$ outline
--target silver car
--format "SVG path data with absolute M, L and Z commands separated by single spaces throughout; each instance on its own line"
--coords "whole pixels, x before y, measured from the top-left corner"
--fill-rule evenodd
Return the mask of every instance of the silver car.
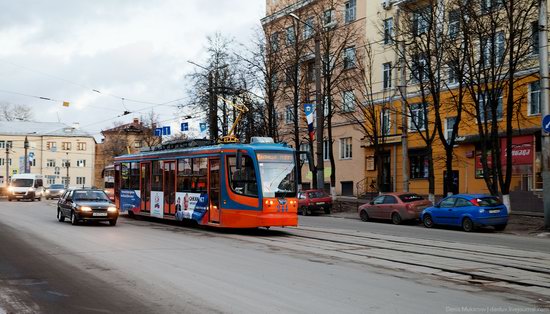
M 45 192 L 44 193 L 45 198 L 48 199 L 60 198 L 60 197 L 65 191 L 65 186 L 62 184 L 52 184 L 50 187 L 46 188 Z

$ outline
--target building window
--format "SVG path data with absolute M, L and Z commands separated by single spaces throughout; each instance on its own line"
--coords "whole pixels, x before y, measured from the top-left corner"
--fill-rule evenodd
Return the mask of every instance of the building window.
M 48 186 L 49 185 L 55 184 L 55 181 L 56 177 L 54 176 L 46 176 Z
M 134 148 L 141 148 L 142 146 L 142 141 L 138 140 L 137 140 L 135 141 L 134 142 Z
M 341 138 L 340 141 L 340 158 L 343 159 L 351 159 L 352 157 L 352 138 L 350 137 L 346 138 Z
M 328 96 L 326 96 L 324 97 L 323 108 L 323 112 L 324 116 L 329 116 L 333 111 L 333 105 L 331 101 L 329 104 L 329 100 Z
M 294 113 L 293 115 L 293 110 L 292 106 L 287 106 L 285 109 L 285 123 L 289 124 L 292 123 L 294 119 L 293 120 Z
M 5 141 L 0 141 L 0 149 L 4 149 L 5 147 Z
M 277 52 L 279 49 L 279 33 L 277 32 L 275 32 L 271 34 L 270 43 L 271 47 L 271 51 L 273 52 Z
M 13 148 L 13 142 L 11 141 L 6 141 L 6 147 Z
M 311 61 L 306 63 L 306 78 L 308 82 L 314 82 L 315 80 L 315 62 L 313 61 Z
M 451 39 L 455 39 L 458 35 L 460 30 L 460 12 L 457 10 L 453 10 L 449 12 L 449 35 Z
M 427 155 L 425 152 L 416 152 L 412 151 L 409 152 L 410 174 L 410 179 L 421 179 L 428 178 L 429 163 Z
M 412 81 L 417 83 L 420 82 L 424 82 L 428 78 L 427 71 L 428 71 L 426 58 L 422 55 L 416 55 L 413 61 L 413 67 L 411 75 L 412 77 Z
M 305 20 L 305 23 L 303 31 L 303 37 L 304 39 L 308 39 L 312 37 L 314 32 L 314 18 L 312 17 L 310 17 Z
M 331 9 L 324 11 L 323 16 L 324 27 L 330 27 L 335 26 L 336 22 L 335 14 L 335 10 L 334 9 Z
M 534 56 L 539 54 L 539 25 L 538 21 L 533 21 L 531 24 L 531 33 L 532 31 L 531 40 L 531 48 L 532 48 L 531 52 Z
M 458 62 L 456 61 L 451 61 L 448 65 L 448 69 L 447 67 L 448 73 L 448 83 L 449 85 L 453 85 L 458 83 Z
M 76 177 L 76 181 L 77 185 L 84 185 L 85 183 L 85 177 Z
M 384 136 L 390 135 L 391 129 L 391 113 L 390 109 L 386 108 L 381 110 L 381 131 Z
M 291 66 L 287 68 L 286 67 L 285 74 L 285 84 L 288 86 L 292 85 L 294 81 L 294 68 L 295 67 Z
M 393 18 L 389 18 L 384 20 L 384 36 L 383 40 L 384 44 L 392 44 L 393 42 Z
M 481 56 L 482 58 L 482 63 L 484 66 L 488 66 L 501 64 L 504 58 L 505 44 L 505 39 L 504 32 L 500 31 L 492 36 L 484 39 L 481 44 L 482 52 Z
M 492 110 L 491 97 L 496 97 L 497 106 L 496 109 L 497 120 L 503 119 L 503 101 L 501 92 L 497 93 L 493 91 L 487 92 L 479 95 L 478 104 L 479 114 L 481 122 L 485 122 L 485 117 L 487 117 L 487 121 L 491 121 L 493 118 Z M 492 95 L 488 94 L 492 92 Z
M 540 81 L 534 81 L 536 82 L 531 82 L 529 85 L 529 110 L 528 114 L 531 115 L 537 115 L 541 113 L 540 89 Z
M 344 91 L 343 94 L 342 99 L 343 97 L 343 102 L 342 111 L 345 112 L 353 112 L 355 109 L 355 96 L 352 90 L 348 90 L 350 91 Z
M 416 37 L 427 32 L 428 30 L 431 18 L 430 13 L 431 15 L 431 10 L 429 7 L 425 7 L 413 13 L 413 33 Z
M 56 142 L 47 142 L 46 145 L 46 149 L 49 150 L 55 150 L 57 147 Z
M 62 184 L 66 186 L 67 188 L 70 184 L 70 177 L 62 177 Z
M 485 13 L 487 13 L 493 10 L 496 10 L 500 8 L 503 4 L 503 0 L 481 0 L 481 4 L 480 2 L 482 12 Z
M 391 62 L 388 62 L 383 64 L 383 87 L 384 89 L 388 89 L 391 88 L 392 82 L 391 84 L 392 79 L 391 74 L 392 71 L 391 66 Z
M 456 122 L 456 117 L 447 117 L 445 121 L 445 138 L 447 142 L 449 142 L 452 136 L 454 126 Z
M 344 65 L 344 69 L 349 69 L 355 67 L 356 57 L 356 52 L 355 47 L 349 47 L 344 49 L 344 61 L 343 59 Z
M 356 18 L 356 0 L 350 0 L 345 3 L 345 22 L 346 24 L 351 22 L 355 20 Z
M 426 129 L 427 108 L 426 104 L 422 103 L 418 103 L 420 104 L 414 104 L 410 106 L 410 117 L 409 122 L 410 128 L 408 128 L 412 131 L 422 131 Z
M 78 167 L 86 167 L 86 160 L 77 160 L 76 165 Z
M 310 152 L 310 147 L 309 143 L 301 143 L 300 146 L 300 151 L 302 152 Z M 302 154 L 300 154 L 300 159 L 303 163 L 304 162 L 307 160 L 307 155 L 304 153 Z
M 63 142 L 62 145 L 62 149 L 65 150 L 71 150 L 71 142 Z
M 0 166 L 4 166 L 5 164 L 5 159 L 4 158 L 0 158 Z
M 85 151 L 86 149 L 86 143 L 84 142 L 78 142 L 77 145 L 77 150 L 81 151 Z
M 323 143 L 323 160 L 325 160 L 326 161 L 330 159 L 329 156 L 329 142 L 328 140 L 324 140 Z
M 286 43 L 287 45 L 291 45 L 295 44 L 296 38 L 295 30 L 294 26 L 291 26 L 286 28 Z
M 67 168 L 70 167 L 70 160 L 68 159 L 63 159 L 62 162 L 62 166 L 63 168 Z
M 47 159 L 46 166 L 47 167 L 55 167 L 56 165 L 55 159 Z

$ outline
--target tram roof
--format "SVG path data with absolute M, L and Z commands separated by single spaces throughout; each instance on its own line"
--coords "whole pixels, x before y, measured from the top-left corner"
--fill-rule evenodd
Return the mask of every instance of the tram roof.
M 124 160 L 139 159 L 151 157 L 168 155 L 182 153 L 195 153 L 199 154 L 201 153 L 220 152 L 224 150 L 237 150 L 235 149 L 258 151 L 291 151 L 294 149 L 283 143 L 260 143 L 246 144 L 236 143 L 234 144 L 220 144 L 186 148 L 164 149 L 145 151 L 134 154 L 128 154 L 115 157 L 115 161 Z

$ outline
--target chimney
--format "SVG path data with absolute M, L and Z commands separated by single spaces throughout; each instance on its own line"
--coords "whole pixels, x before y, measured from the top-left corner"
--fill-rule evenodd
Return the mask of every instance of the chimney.
M 133 124 L 139 124 L 139 118 L 133 118 Z

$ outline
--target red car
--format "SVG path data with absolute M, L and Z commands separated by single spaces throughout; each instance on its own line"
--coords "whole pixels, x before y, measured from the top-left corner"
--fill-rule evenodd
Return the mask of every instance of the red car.
M 307 190 L 298 193 L 298 199 L 299 211 L 303 216 L 309 215 L 316 211 L 324 211 L 325 214 L 330 214 L 331 212 L 333 202 L 332 197 L 323 190 Z
M 367 221 L 370 219 L 381 219 L 390 220 L 395 224 L 399 224 L 403 221 L 408 220 L 417 220 L 423 209 L 433 205 L 430 201 L 425 199 L 419 195 L 414 193 L 388 193 L 375 198 L 369 203 L 360 206 L 358 210 L 359 216 L 363 221 Z

